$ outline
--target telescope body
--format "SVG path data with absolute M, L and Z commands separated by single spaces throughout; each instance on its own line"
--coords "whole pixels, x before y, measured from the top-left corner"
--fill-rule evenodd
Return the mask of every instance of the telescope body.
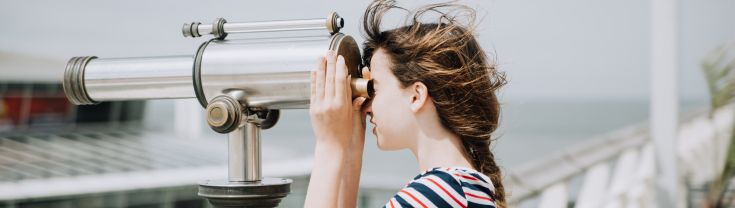
M 226 93 L 230 89 L 242 90 L 248 107 L 274 109 L 308 108 L 310 93 L 310 74 L 317 66 L 317 58 L 328 50 L 334 50 L 345 58 L 349 70 L 353 77 L 359 77 L 360 55 L 355 40 L 351 37 L 339 33 L 329 37 L 306 37 L 263 40 L 234 40 L 212 41 L 203 50 L 199 67 L 200 80 L 194 79 L 201 87 L 199 96 L 204 98 L 200 102 L 210 100 L 216 96 Z M 195 74 L 197 70 L 195 65 Z
M 314 36 L 246 39 L 212 39 L 203 43 L 193 55 L 127 58 L 74 57 L 68 62 L 63 81 L 64 89 L 70 101 L 77 105 L 92 104 L 107 101 L 196 98 L 204 108 L 216 96 L 226 94 L 234 89 L 244 92 L 241 102 L 252 109 L 301 109 L 308 108 L 310 95 L 310 74 L 317 66 L 317 58 L 331 49 L 344 57 L 349 71 L 353 78 L 351 82 L 353 97 L 369 97 L 372 92 L 372 81 L 361 78 L 360 68 L 361 64 L 360 52 L 356 42 L 351 36 L 336 32 L 330 35 Z M 197 24 L 185 24 L 185 28 L 193 27 L 210 29 L 215 26 Z M 313 23 L 308 29 L 316 28 Z M 282 20 L 276 24 L 284 24 Z

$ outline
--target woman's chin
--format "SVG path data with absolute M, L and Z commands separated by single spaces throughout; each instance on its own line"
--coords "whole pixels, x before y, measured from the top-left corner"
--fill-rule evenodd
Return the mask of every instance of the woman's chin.
M 376 137 L 376 143 L 379 150 L 384 151 L 393 151 L 403 149 L 401 148 L 397 148 L 388 144 L 384 141 L 381 140 L 381 137 L 377 136 Z
M 382 142 L 380 138 L 376 135 L 375 138 L 376 136 L 376 144 L 379 150 L 386 151 L 387 149 L 384 143 L 385 142 Z

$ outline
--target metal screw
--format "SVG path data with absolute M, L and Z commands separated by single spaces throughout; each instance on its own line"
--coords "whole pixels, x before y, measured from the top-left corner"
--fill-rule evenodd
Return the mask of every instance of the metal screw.
M 228 119 L 229 119 L 228 111 L 225 103 L 224 103 L 220 101 L 212 103 L 207 109 L 208 115 L 207 120 L 209 124 L 210 125 L 216 127 L 221 127 L 226 124 Z

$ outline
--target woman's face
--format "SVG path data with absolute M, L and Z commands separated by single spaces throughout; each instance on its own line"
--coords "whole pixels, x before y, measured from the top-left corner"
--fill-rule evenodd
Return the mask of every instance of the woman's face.
M 409 132 L 415 132 L 414 122 L 413 121 L 414 117 L 409 105 L 411 100 L 407 90 L 403 89 L 399 81 L 390 68 L 392 64 L 389 59 L 384 50 L 380 48 L 374 52 L 370 62 L 370 75 L 373 80 L 374 88 L 374 96 L 366 110 L 370 118 L 370 122 L 376 125 L 372 132 L 376 136 L 379 149 L 384 150 L 397 150 L 409 147 L 412 137 Z

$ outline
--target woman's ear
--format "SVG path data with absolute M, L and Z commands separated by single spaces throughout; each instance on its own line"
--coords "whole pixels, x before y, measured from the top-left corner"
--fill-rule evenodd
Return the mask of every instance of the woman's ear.
M 427 103 L 429 100 L 428 88 L 427 87 L 424 83 L 420 82 L 415 82 L 410 86 L 411 102 L 410 107 L 413 112 L 417 112 L 421 110 Z

